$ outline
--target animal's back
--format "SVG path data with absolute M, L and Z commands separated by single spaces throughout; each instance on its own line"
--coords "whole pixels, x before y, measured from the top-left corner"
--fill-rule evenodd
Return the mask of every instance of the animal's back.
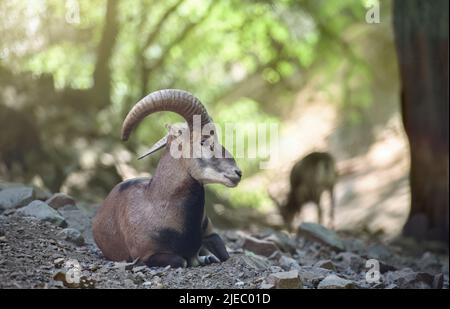
M 328 153 L 324 152 L 313 152 L 304 157 L 303 159 L 296 163 L 292 169 L 291 174 L 291 184 L 295 185 L 300 183 L 307 182 L 313 185 L 321 185 L 325 184 L 330 185 L 334 184 L 337 177 L 334 160 L 332 156 Z
M 129 208 L 133 206 L 133 200 L 137 201 L 142 200 L 145 188 L 150 182 L 152 178 L 137 178 L 122 182 L 115 186 L 99 208 L 93 222 L 93 231 L 94 239 L 97 245 L 101 250 L 106 258 L 116 261 L 127 260 L 131 259 L 131 254 L 128 249 L 122 229 L 129 221 Z

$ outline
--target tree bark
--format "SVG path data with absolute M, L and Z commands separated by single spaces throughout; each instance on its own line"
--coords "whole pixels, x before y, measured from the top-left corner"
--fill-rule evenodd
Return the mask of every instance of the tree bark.
M 448 0 L 427 1 L 415 0 L 402 1 L 396 0 L 394 4 L 394 30 L 402 85 L 401 102 L 403 122 L 405 130 L 409 140 L 411 164 L 410 171 L 411 207 L 409 216 L 403 230 L 404 235 L 424 240 L 440 240 L 448 243 L 449 237 L 448 160 L 449 132 L 448 103 Z
M 94 84 L 92 91 L 98 106 L 104 107 L 109 106 L 111 94 L 111 74 L 110 61 L 112 57 L 116 39 L 119 31 L 118 12 L 118 8 L 119 0 L 108 0 L 106 6 L 105 22 L 104 25 L 101 40 L 98 47 L 95 69 L 93 74 Z

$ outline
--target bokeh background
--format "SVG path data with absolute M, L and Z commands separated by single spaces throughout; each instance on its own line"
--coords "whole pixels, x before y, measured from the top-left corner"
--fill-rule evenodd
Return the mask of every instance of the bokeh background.
M 389 238 L 399 234 L 407 218 L 410 206 L 408 142 L 402 124 L 400 108 L 400 83 L 394 39 L 391 1 L 348 0 L 330 1 L 305 0 L 253 1 L 219 0 L 122 0 L 63 1 L 59 0 L 0 0 L 0 179 L 5 182 L 31 183 L 52 192 L 65 192 L 85 201 L 87 210 L 101 202 L 115 184 L 124 179 L 151 174 L 157 165 L 159 154 L 138 162 L 137 155 L 165 134 L 165 124 L 181 120 L 176 114 L 162 113 L 147 118 L 128 142 L 120 142 L 121 123 L 132 105 L 149 92 L 165 88 L 178 88 L 190 91 L 201 99 L 216 122 L 255 122 L 278 123 L 280 128 L 281 158 L 268 169 L 260 170 L 258 162 L 265 158 L 237 160 L 245 175 L 242 182 L 235 190 L 213 185 L 208 188 L 207 206 L 213 221 L 220 227 L 278 226 L 281 222 L 272 199 L 283 201 L 289 189 L 289 171 L 295 162 L 310 151 L 329 151 L 336 158 L 340 177 L 337 187 L 336 229 L 366 232 Z M 366 23 L 367 10 L 375 5 L 379 8 L 380 23 Z M 307 205 L 298 220 L 316 220 L 314 205 Z

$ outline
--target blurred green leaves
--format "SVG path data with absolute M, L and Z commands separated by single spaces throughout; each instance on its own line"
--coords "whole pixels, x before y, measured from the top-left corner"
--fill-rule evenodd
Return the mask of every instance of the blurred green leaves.
M 120 125 L 129 108 L 146 93 L 163 88 L 180 88 L 192 92 L 204 102 L 215 121 L 222 125 L 228 122 L 281 123 L 273 113 L 277 112 L 273 98 L 265 94 L 279 88 L 280 92 L 297 91 L 303 86 L 298 76 L 320 77 L 324 85 L 339 83 L 341 87 L 340 96 L 329 100 L 351 110 L 348 114 L 351 121 L 357 122 L 362 111 L 370 106 L 373 100 L 371 89 L 373 77 L 363 56 L 354 48 L 351 30 L 364 28 L 365 0 L 278 0 L 243 1 L 231 0 L 121 0 L 118 4 L 118 34 L 108 63 L 111 87 L 109 104 L 103 106 L 95 95 L 83 93 L 65 113 L 73 116 L 64 118 L 62 125 L 67 125 L 72 136 L 90 141 L 101 138 L 109 141 L 101 148 L 107 152 L 119 145 Z M 50 74 L 57 90 L 73 92 L 94 89 L 94 72 L 98 63 L 98 50 L 103 34 L 107 0 L 79 1 L 80 24 L 67 23 L 65 1 L 57 0 L 0 0 L 0 70 L 3 65 L 15 73 L 31 72 L 35 76 Z M 181 121 L 180 117 L 170 113 L 159 113 L 143 121 L 126 147 L 135 152 L 159 139 L 165 132 L 164 124 Z M 258 206 L 267 199 L 260 189 L 244 193 L 238 188 L 227 193 L 234 204 Z M 237 159 L 246 176 L 257 173 L 259 160 Z M 76 151 L 68 140 L 67 152 Z M 65 140 L 66 136 L 62 133 L 53 140 Z M 82 111 L 90 106 L 88 118 Z M 56 136 L 59 132 L 48 132 L 46 136 Z M 49 120 L 43 116 L 39 121 L 44 124 Z M 58 101 L 58 107 L 62 109 L 62 103 Z

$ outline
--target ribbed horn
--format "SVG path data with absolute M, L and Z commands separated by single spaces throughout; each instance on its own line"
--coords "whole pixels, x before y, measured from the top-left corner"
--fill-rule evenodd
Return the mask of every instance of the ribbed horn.
M 186 120 L 190 127 L 192 127 L 193 117 L 195 115 L 201 115 L 201 126 L 202 126 L 212 121 L 200 100 L 188 92 L 176 89 L 165 89 L 150 93 L 145 97 L 135 104 L 126 117 L 122 126 L 122 140 L 126 141 L 135 127 L 147 116 L 153 113 L 161 111 L 171 111 L 179 114 Z

